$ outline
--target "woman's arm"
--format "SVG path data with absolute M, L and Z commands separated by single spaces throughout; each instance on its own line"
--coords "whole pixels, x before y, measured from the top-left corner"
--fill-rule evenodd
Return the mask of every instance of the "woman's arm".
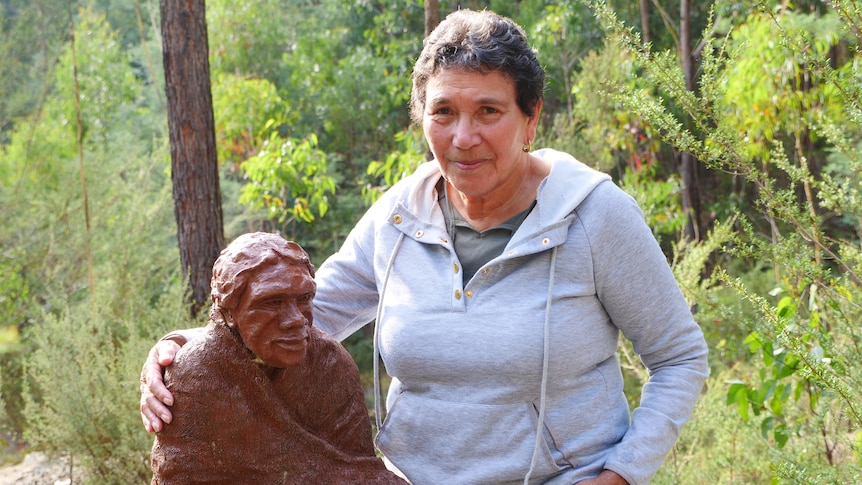
M 632 343 L 635 350 L 649 371 L 649 380 L 643 387 L 639 406 L 632 413 L 631 427 L 609 456 L 605 466 L 621 475 L 631 483 L 647 483 L 676 442 L 683 424 L 689 419 L 709 372 L 707 360 L 708 349 L 701 330 L 679 288 L 667 260 L 633 200 L 617 188 L 605 183 L 577 212 L 590 211 L 589 217 L 585 217 L 593 257 L 597 294 L 612 321 Z

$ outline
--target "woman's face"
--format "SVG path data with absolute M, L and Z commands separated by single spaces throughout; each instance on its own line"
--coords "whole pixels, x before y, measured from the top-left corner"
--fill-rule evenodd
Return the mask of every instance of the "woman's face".
M 447 180 L 465 196 L 482 198 L 509 197 L 528 168 L 527 156 L 521 148 L 533 140 L 541 107 L 541 101 L 531 118 L 521 111 L 516 100 L 516 88 L 512 81 L 499 72 L 482 73 L 457 69 L 444 69 L 432 76 L 427 83 L 423 127 L 427 141 Z

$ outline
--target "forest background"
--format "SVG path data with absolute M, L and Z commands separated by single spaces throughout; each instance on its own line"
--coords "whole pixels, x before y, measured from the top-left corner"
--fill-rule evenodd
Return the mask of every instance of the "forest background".
M 579 1 L 438 1 L 440 17 L 458 7 L 489 8 L 515 19 L 526 29 L 550 80 L 536 146 L 558 148 L 607 173 L 638 200 L 709 342 L 712 374 L 693 416 L 653 483 L 862 483 L 862 242 L 862 33 L 862 4 L 859 0 Z M 0 376 L 0 417 L 9 461 L 32 449 L 72 458 L 76 483 L 148 483 L 151 436 L 143 431 L 138 410 L 140 366 L 153 341 L 171 329 L 202 325 L 202 314 L 189 312 L 188 282 L 181 267 L 173 200 L 159 5 L 153 0 L 0 0 Z M 425 4 L 422 0 L 209 0 L 205 5 L 224 240 L 252 230 L 276 231 L 303 244 L 318 265 L 335 250 L 372 200 L 425 158 L 424 140 L 407 116 L 410 68 L 422 45 Z M 371 368 L 370 339 L 361 332 L 344 342 L 364 372 Z M 648 377 L 624 341 L 619 350 L 632 391 Z

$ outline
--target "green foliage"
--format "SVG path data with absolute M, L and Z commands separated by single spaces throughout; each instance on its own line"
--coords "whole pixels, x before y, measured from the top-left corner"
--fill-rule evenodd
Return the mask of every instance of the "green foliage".
M 124 131 L 144 137 L 151 134 L 136 125 L 134 131 L 130 120 L 137 111 L 145 109 L 137 105 L 141 95 L 140 85 L 133 75 L 128 58 L 120 48 L 116 35 L 104 21 L 104 16 L 88 10 L 80 10 L 80 21 L 75 30 L 75 51 L 68 44 L 60 57 L 54 81 L 56 89 L 44 104 L 43 111 L 18 121 L 9 135 L 10 143 L 0 148 L 0 186 L 15 187 L 25 178 L 31 183 L 55 184 L 64 177 L 64 171 L 77 170 L 76 164 L 64 164 L 60 162 L 73 160 L 77 152 L 78 122 L 75 102 L 78 98 L 81 112 L 81 128 L 84 151 L 96 150 L 109 141 L 108 128 L 123 125 Z
M 213 103 L 219 163 L 228 165 L 227 169 L 232 172 L 238 172 L 240 163 L 257 154 L 269 134 L 289 130 L 298 117 L 279 95 L 276 86 L 266 79 L 244 78 L 231 74 L 220 74 L 215 77 L 212 87 Z
M 101 143 L 107 135 L 106 127 L 115 125 L 134 108 L 133 102 L 141 96 L 141 88 L 133 73 L 128 56 L 121 48 L 117 35 L 105 21 L 105 15 L 88 10 L 80 10 L 79 15 L 80 19 L 76 25 L 74 50 L 69 46 L 60 58 L 60 65 L 56 72 L 55 100 L 63 102 L 48 105 L 48 115 L 57 118 L 75 134 L 77 129 L 76 96 L 79 104 L 82 128 L 87 145 Z
M 382 179 L 383 185 L 375 187 L 367 186 L 363 189 L 363 193 L 370 202 L 374 202 L 387 189 L 414 171 L 425 159 L 425 145 L 423 136 L 420 130 L 413 128 L 396 134 L 395 139 L 402 145 L 401 149 L 391 152 L 384 161 L 372 161 L 368 166 L 367 173 L 373 177 Z
M 826 58 L 839 41 L 840 24 L 837 16 L 833 14 L 818 16 L 787 12 L 779 19 L 767 14 L 750 16 L 745 22 L 732 32 L 728 50 L 737 59 L 723 75 L 724 91 L 721 109 L 729 111 L 730 116 L 720 118 L 728 125 L 725 129 L 739 132 L 745 141 L 743 152 L 745 156 L 766 160 L 770 159 L 771 143 L 780 133 L 792 135 L 812 125 L 821 112 L 840 123 L 843 118 L 843 107 L 836 84 L 819 83 L 811 74 L 806 58 Z M 776 38 L 776 28 L 781 29 L 782 36 Z
M 656 485 L 699 484 L 756 484 L 769 483 L 770 471 L 763 458 L 765 448 L 755 424 L 738 419 L 735 409 L 725 405 L 725 390 L 723 386 L 714 384 L 729 378 L 727 371 L 722 370 L 712 376 L 694 411 L 691 420 L 684 426 L 679 440 L 662 467 L 651 482 Z
M 227 0 L 211 0 L 206 3 L 211 71 L 215 79 L 222 74 L 236 74 L 267 80 L 273 83 L 280 82 L 282 74 L 282 54 L 290 50 L 295 40 L 296 28 L 305 19 L 296 2 L 277 0 L 266 0 L 250 2 L 238 2 Z
M 149 451 L 153 439 L 143 430 L 138 416 L 140 360 L 155 340 L 169 328 L 181 324 L 178 316 L 183 314 L 181 285 L 175 284 L 168 293 L 153 301 L 141 300 L 139 296 L 126 300 L 124 312 L 118 312 L 106 291 L 97 295 L 106 297 L 87 306 L 66 310 L 57 315 L 45 315 L 40 325 L 29 332 L 28 340 L 33 349 L 25 359 L 27 377 L 25 413 L 28 417 L 28 427 L 25 436 L 34 446 L 52 453 L 69 454 L 83 470 L 87 483 L 146 483 L 151 475 L 149 464 Z
M 17 119 L 26 117 L 43 101 L 50 81 L 57 47 L 68 34 L 68 4 L 64 2 L 31 2 L 27 0 L 6 0 L 0 6 L 0 50 L 3 54 L 0 58 L 0 84 L 3 88 L 3 96 L 0 96 L 0 145 L 9 143 L 8 133 Z
M 799 358 L 783 349 L 775 349 L 771 341 L 762 339 L 755 331 L 747 337 L 744 342 L 752 353 L 762 352 L 763 366 L 760 370 L 757 387 L 749 387 L 743 382 L 733 381 L 728 391 L 728 404 L 736 404 L 740 415 L 745 420 L 749 419 L 751 410 L 758 417 L 762 411 L 769 414 L 761 422 L 761 431 L 764 438 L 768 437 L 770 430 L 778 448 L 783 448 L 790 436 L 783 407 L 792 396 L 797 402 L 805 385 L 811 385 L 810 381 L 803 380 L 795 384 L 788 380 L 799 368 Z M 811 394 L 812 405 L 816 405 L 821 393 L 817 390 Z
M 118 145 L 108 154 L 91 153 L 87 160 L 101 169 L 91 172 L 92 229 L 89 235 L 85 232 L 77 174 L 69 173 L 54 192 L 41 194 L 48 200 L 36 205 L 10 191 L 2 191 L 2 203 L 14 216 L 6 219 L 13 227 L 4 227 L 3 238 L 8 246 L 26 256 L 17 260 L 20 275 L 33 297 L 23 301 L 19 326 L 21 333 L 20 351 L 3 358 L 3 396 L 10 422 L 24 430 L 29 445 L 53 453 L 70 453 L 94 483 L 138 483 L 146 467 L 147 435 L 141 431 L 137 410 L 137 381 L 141 357 L 154 340 L 168 329 L 185 326 L 182 293 L 184 286 L 179 279 L 169 181 L 162 167 L 167 147 L 161 146 L 149 156 L 128 151 L 129 137 L 116 136 Z M 92 251 L 96 287 L 87 289 L 86 267 L 87 251 Z
M 21 372 L 20 357 L 24 347 L 21 342 L 19 327 L 27 322 L 28 312 L 34 305 L 34 297 L 24 271 L 24 266 L 19 262 L 21 258 L 20 250 L 10 250 L 19 253 L 12 257 L 0 259 L 0 315 L 4 316 L 5 321 L 0 326 L 0 403 L 0 429 L 13 436 L 19 434 L 23 423 L 21 393 Z
M 842 483 L 859 474 L 858 464 L 847 451 L 857 446 L 846 438 L 859 432 L 862 373 L 858 326 L 862 313 L 862 282 L 858 275 L 859 232 L 853 229 L 859 219 L 858 184 L 841 182 L 831 175 L 859 165 L 859 123 L 848 123 L 858 111 L 861 84 L 848 80 L 857 78 L 858 50 L 853 46 L 845 50 L 836 49 L 840 39 L 834 35 L 840 12 L 814 18 L 787 10 L 745 17 L 724 39 L 706 36 L 697 93 L 687 90 L 675 54 L 651 51 L 600 2 L 594 4 L 614 43 L 634 58 L 638 81 L 616 80 L 606 91 L 627 110 L 639 117 L 676 150 L 690 152 L 710 168 L 735 174 L 737 212 L 730 225 L 735 233 L 723 247 L 724 253 L 709 264 L 718 267 L 707 280 L 715 285 L 705 299 L 705 312 L 697 314 L 709 337 L 713 332 L 711 322 L 730 325 L 740 341 L 727 347 L 741 344 L 748 354 L 745 365 L 737 364 L 723 385 L 727 401 L 745 422 L 755 424 L 770 452 L 763 457 L 773 463 L 771 479 Z M 825 139 L 841 154 L 824 174 L 821 165 L 825 157 L 816 144 Z M 741 277 L 754 272 L 773 277 L 769 287 L 747 285 Z M 733 297 L 746 301 L 747 309 L 734 309 Z M 770 272 L 745 267 L 747 262 L 770 268 Z M 742 316 L 735 322 L 722 320 L 722 316 Z M 648 90 L 634 88 L 640 83 L 652 87 Z M 837 218 L 845 224 L 830 223 Z
M 17 325 L 25 321 L 26 310 L 32 303 L 33 296 L 30 289 L 30 285 L 23 273 L 24 267 L 20 262 L 21 254 L 4 256 L 0 260 L 0 314 L 5 316 L 4 326 L 0 327 L 0 354 L 14 350 L 18 340 Z
M 293 130 L 299 138 L 315 132 L 328 153 L 336 153 L 357 167 L 350 167 L 349 180 L 362 173 L 367 162 L 385 152 L 392 143 L 392 134 L 407 125 L 406 102 L 409 96 L 408 82 L 411 61 L 418 53 L 421 46 L 415 33 L 421 32 L 421 7 L 413 2 L 397 9 L 385 2 L 342 2 L 330 0 L 305 10 L 304 22 L 299 26 L 296 44 L 284 56 L 285 68 L 289 75 L 284 96 L 291 108 L 302 114 L 298 123 L 304 130 Z
M 371 160 L 383 159 L 399 143 L 392 137 L 409 125 L 406 106 L 409 95 L 409 70 L 421 46 L 422 10 L 420 2 L 408 2 L 395 6 L 388 1 L 352 2 L 341 0 L 327 0 L 320 2 L 260 2 L 252 6 L 234 2 L 217 2 L 209 7 L 211 58 L 213 70 L 217 133 L 220 160 L 229 164 L 222 172 L 242 184 L 243 203 L 248 202 L 243 229 L 275 229 L 301 242 L 318 262 L 336 249 L 367 206 L 362 188 L 379 185 L 380 178 L 369 176 L 366 169 Z M 300 158 L 297 163 L 309 163 L 307 169 L 277 164 L 282 151 Z M 318 181 L 299 181 L 294 175 L 314 174 Z M 252 221 L 253 214 L 265 214 L 266 220 Z M 337 197 L 327 196 L 336 190 Z
M 720 283 L 715 275 L 705 277 L 704 272 L 713 262 L 714 255 L 734 238 L 734 225 L 732 220 L 721 223 L 717 222 L 713 228 L 702 241 L 696 242 L 681 240 L 674 245 L 673 252 L 672 268 L 676 279 L 686 299 L 692 307 L 699 306 L 698 314 L 709 314 L 709 308 L 718 305 L 716 296 L 714 292 Z
M 242 163 L 241 167 L 251 182 L 243 187 L 239 202 L 259 207 L 263 206 L 267 207 L 272 218 L 283 224 L 292 218 L 309 223 L 315 219 L 315 214 L 323 217 L 329 208 L 326 194 L 335 191 L 335 181 L 326 174 L 326 154 L 317 148 L 317 138 L 314 134 L 302 141 L 291 139 L 282 141 L 277 132 L 273 132 L 260 153 Z
M 643 212 L 647 223 L 652 229 L 655 237 L 660 243 L 669 236 L 672 240 L 676 239 L 684 224 L 684 216 L 679 201 L 678 194 L 681 188 L 678 178 L 672 175 L 666 180 L 660 180 L 654 175 L 655 169 L 648 167 L 640 171 L 632 170 L 626 171 L 620 183 L 621 188 L 634 198 Z
M 587 6 L 578 1 L 565 1 L 546 5 L 538 18 L 534 21 L 528 35 L 532 45 L 538 52 L 538 56 L 546 65 L 547 92 L 545 96 L 545 109 L 552 113 L 561 112 L 569 116 L 573 114 L 574 90 L 581 61 L 590 52 L 602 44 L 602 32 Z
M 102 169 L 90 183 L 94 225 L 87 244 L 80 204 L 80 193 L 73 174 L 50 196 L 53 202 L 25 210 L 28 201 L 4 192 L 3 205 L 24 218 L 15 221 L 15 227 L 27 236 L 17 240 L 7 231 L 3 238 L 28 255 L 20 260 L 22 276 L 39 299 L 22 308 L 21 352 L 13 355 L 17 360 L 3 360 L 3 396 L 9 419 L 21 427 L 30 446 L 52 453 L 70 453 L 93 483 L 140 483 L 149 469 L 146 461 L 149 439 L 141 429 L 137 409 L 138 389 L 137 382 L 141 358 L 154 340 L 168 329 L 187 326 L 177 261 L 169 182 L 161 166 L 167 149 L 162 145 L 151 157 L 136 154 L 119 165 L 117 153 L 100 159 Z M 88 293 L 84 264 L 88 248 L 93 254 L 97 286 Z M 71 208 L 65 212 L 56 212 L 59 203 Z
M 0 204 L 2 211 L 0 265 L 0 309 L 4 318 L 0 371 L 3 408 L 1 425 L 16 437 L 25 436 L 28 447 L 72 456 L 76 467 L 92 483 L 141 483 L 149 476 L 147 460 L 151 439 L 142 430 L 138 413 L 138 379 L 141 357 L 163 331 L 185 325 L 182 294 L 167 165 L 168 153 L 164 122 L 141 94 L 147 80 L 134 76 L 129 60 L 104 16 L 85 9 L 77 13 L 74 57 L 69 44 L 58 59 L 52 91 L 39 111 L 17 121 L 0 153 Z M 81 104 L 82 142 L 79 160 L 75 96 Z M 83 179 L 87 183 L 88 214 L 84 213 Z M 91 263 L 94 277 L 92 288 L 87 273 Z M 78 91 L 74 89 L 73 73 L 77 71 Z

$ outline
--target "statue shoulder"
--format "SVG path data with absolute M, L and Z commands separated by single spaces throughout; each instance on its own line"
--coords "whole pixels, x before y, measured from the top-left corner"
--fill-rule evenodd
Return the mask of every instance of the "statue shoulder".
M 248 352 L 239 339 L 226 326 L 209 324 L 202 336 L 189 342 L 178 351 L 173 363 L 166 370 L 166 377 L 182 378 L 187 375 L 191 378 L 200 378 L 201 374 L 216 376 L 222 374 L 227 368 L 244 364 L 248 359 Z
M 325 362 L 331 365 L 341 365 L 348 364 L 355 367 L 355 363 L 351 355 L 342 344 L 321 330 L 311 326 L 310 337 L 310 354 L 317 364 L 322 366 L 321 362 Z

